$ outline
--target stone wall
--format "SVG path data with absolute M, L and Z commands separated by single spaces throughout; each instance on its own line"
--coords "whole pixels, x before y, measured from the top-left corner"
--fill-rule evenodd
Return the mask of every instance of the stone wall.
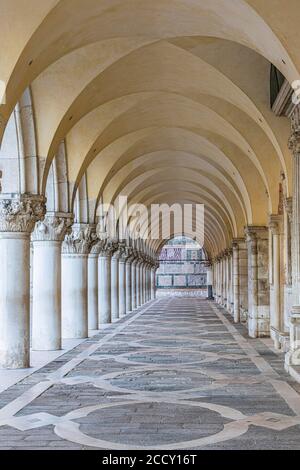
M 163 248 L 160 257 L 160 266 L 157 271 L 156 282 L 157 289 L 186 289 L 205 288 L 207 284 L 207 269 L 205 265 L 204 254 L 200 247 L 194 241 L 181 237 L 170 242 Z

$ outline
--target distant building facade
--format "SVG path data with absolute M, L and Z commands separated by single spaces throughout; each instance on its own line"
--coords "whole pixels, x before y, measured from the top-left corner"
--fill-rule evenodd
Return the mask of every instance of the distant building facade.
M 207 284 L 207 271 L 204 252 L 196 242 L 186 237 L 176 237 L 165 245 L 161 252 L 159 260 L 160 264 L 158 271 L 157 269 L 156 283 L 157 289 L 189 289 L 206 288 Z

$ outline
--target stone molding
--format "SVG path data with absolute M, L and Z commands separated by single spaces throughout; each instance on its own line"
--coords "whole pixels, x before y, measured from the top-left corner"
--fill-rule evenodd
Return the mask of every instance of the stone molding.
M 33 230 L 36 223 L 44 218 L 46 211 L 46 199 L 44 196 L 20 194 L 0 194 L 0 232 L 24 232 L 30 234 Z
M 67 234 L 63 243 L 62 248 L 62 254 L 74 254 L 85 255 L 89 254 L 90 249 L 91 245 L 95 240 L 96 236 L 95 230 L 95 226 L 90 224 L 73 224 L 71 233 Z
M 250 225 L 245 227 L 246 242 L 247 241 L 254 241 L 258 239 L 268 239 L 268 228 L 265 226 L 260 226 Z
M 45 217 L 43 221 L 37 221 L 34 232 L 32 234 L 32 242 L 41 241 L 56 241 L 63 242 L 66 234 L 70 233 L 73 222 L 73 214 L 67 213 L 46 213 Z

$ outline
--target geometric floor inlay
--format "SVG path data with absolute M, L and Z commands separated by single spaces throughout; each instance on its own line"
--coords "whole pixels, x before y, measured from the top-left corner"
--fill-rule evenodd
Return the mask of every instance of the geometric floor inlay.
M 197 297 L 164 297 L 125 317 L 0 394 L 0 449 L 159 449 L 164 450 L 191 449 L 300 449 L 300 403 L 299 386 L 283 370 L 283 354 L 273 351 L 270 342 L 246 338 L 244 326 L 234 325 L 229 315 L 217 305 Z

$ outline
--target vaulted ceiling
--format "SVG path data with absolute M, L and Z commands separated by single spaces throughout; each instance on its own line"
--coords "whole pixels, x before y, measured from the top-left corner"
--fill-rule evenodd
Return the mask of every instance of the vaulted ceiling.
M 269 98 L 270 63 L 274 64 L 291 83 L 299 77 L 300 67 L 300 7 L 297 0 L 86 0 L 0 0 L 0 78 L 6 85 L 5 101 L 0 108 L 0 136 L 4 135 L 8 119 L 26 88 L 30 86 L 34 113 L 37 156 L 44 162 L 40 177 L 40 191 L 45 193 L 50 166 L 63 140 L 66 144 L 68 176 L 73 192 L 70 197 L 73 202 L 82 178 L 86 178 L 89 201 L 113 202 L 121 195 L 127 195 L 130 201 L 142 203 L 205 203 L 205 246 L 212 256 L 227 246 L 233 237 L 241 237 L 246 224 L 267 224 L 268 215 L 277 212 L 280 176 L 284 174 L 288 193 L 291 189 L 292 160 L 287 145 L 289 130 L 289 119 L 276 117 L 270 109 Z M 157 240 L 153 245 L 157 250 L 162 244 Z

